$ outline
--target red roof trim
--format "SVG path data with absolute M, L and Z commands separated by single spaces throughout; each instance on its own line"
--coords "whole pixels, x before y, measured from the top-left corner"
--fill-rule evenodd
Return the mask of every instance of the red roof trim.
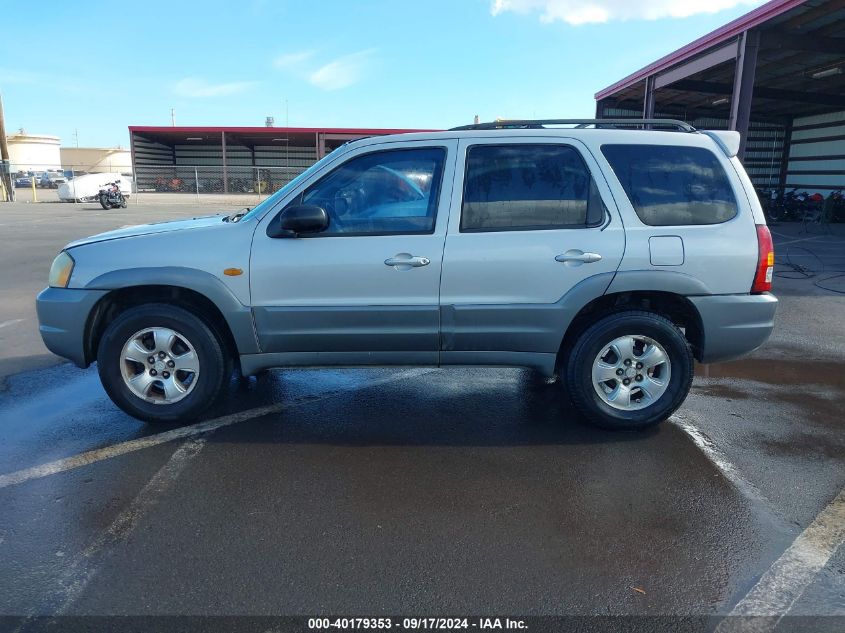
M 595 94 L 595 99 L 600 100 L 634 84 L 650 75 L 665 69 L 719 44 L 721 44 L 747 30 L 755 27 L 779 15 L 804 4 L 807 0 L 773 0 L 732 21 L 708 34 L 665 56 L 602 90 Z
M 437 131 L 426 129 L 397 129 L 375 128 L 306 128 L 284 127 L 225 127 L 213 126 L 209 127 L 179 126 L 129 126 L 129 132 L 172 133 L 217 133 L 226 132 L 246 134 L 263 134 L 272 135 L 282 133 L 315 133 L 338 134 L 383 135 L 392 134 Z

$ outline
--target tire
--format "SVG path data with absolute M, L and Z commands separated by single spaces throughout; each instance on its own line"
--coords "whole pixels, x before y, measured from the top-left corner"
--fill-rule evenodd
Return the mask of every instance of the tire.
M 669 417 L 684 401 L 690 389 L 694 372 L 693 357 L 688 343 L 682 332 L 669 320 L 656 313 L 632 310 L 610 314 L 586 329 L 578 338 L 566 363 L 565 370 L 566 386 L 575 407 L 586 419 L 597 426 L 617 430 L 641 430 L 655 425 Z M 666 359 L 650 369 L 651 361 Z M 626 346 L 629 339 L 635 343 L 630 348 Z M 633 355 L 625 354 L 626 349 L 632 349 Z M 604 376 L 610 378 L 605 382 L 599 381 Z
M 219 336 L 198 317 L 184 309 L 166 304 L 147 304 L 126 310 L 108 325 L 100 341 L 97 356 L 99 377 L 108 395 L 117 406 L 132 417 L 149 422 L 182 422 L 196 419 L 216 400 L 231 372 L 231 361 Z M 155 346 L 155 340 L 171 343 Z M 167 350 L 161 359 L 157 350 Z M 130 357 L 137 358 L 140 362 L 125 360 Z M 197 370 L 183 370 L 179 366 Z M 140 347 L 130 344 L 138 342 Z
M 120 208 L 125 208 L 127 207 L 127 203 L 125 197 L 121 195 L 120 200 Z
M 99 195 L 99 201 L 101 205 L 104 210 L 109 210 L 111 207 L 107 199 L 107 196 L 103 195 Z

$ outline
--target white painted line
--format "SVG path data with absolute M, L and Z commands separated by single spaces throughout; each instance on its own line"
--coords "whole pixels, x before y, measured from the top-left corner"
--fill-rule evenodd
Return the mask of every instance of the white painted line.
M 773 631 L 783 616 L 787 614 L 804 590 L 827 563 L 838 547 L 845 543 L 845 488 L 816 517 L 729 614 L 729 618 L 722 620 L 714 633 Z M 782 519 L 759 489 L 746 479 L 707 435 L 686 419 L 685 415 L 674 414 L 670 420 L 688 435 L 699 448 L 720 470 L 724 475 L 746 495 L 764 503 L 768 510 Z
M 762 502 L 773 512 L 771 503 L 756 486 L 745 478 L 708 436 L 686 418 L 690 412 L 686 412 L 682 415 L 677 413 L 670 417 L 671 421 L 690 437 L 693 442 L 713 463 L 722 473 L 731 482 L 746 496 Z M 784 517 L 779 517 L 782 521 Z
M 765 616 L 775 619 L 759 620 L 723 620 L 716 629 L 717 633 L 738 630 L 774 630 L 781 618 L 787 615 L 796 601 L 816 576 L 827 564 L 835 552 L 845 541 L 845 489 L 843 489 L 815 518 L 773 565 L 763 575 L 757 583 L 731 611 L 729 616 Z M 745 628 L 736 629 L 740 622 Z
M 25 320 L 23 319 L 12 319 L 14 320 L 9 320 L 2 322 L 0 322 L 0 328 L 2 328 L 17 323 L 22 322 Z
M 221 428 L 266 415 L 280 412 L 287 409 L 331 398 L 342 394 L 421 375 L 436 370 L 430 369 L 415 369 L 401 372 L 397 374 L 359 384 L 355 386 L 336 390 L 299 401 L 269 405 L 248 410 L 152 435 L 81 453 L 73 456 L 6 474 L 0 475 L 0 489 L 35 479 L 70 470 L 122 455 L 176 440 L 195 436 Z
M 172 486 L 189 462 L 201 451 L 206 442 L 206 438 L 191 438 L 179 446 L 169 459 L 146 484 L 127 507 L 119 514 L 109 527 L 100 533 L 91 544 L 66 564 L 58 580 L 58 587 L 47 594 L 38 606 L 36 610 L 28 614 L 16 631 L 25 630 L 29 621 L 40 613 L 64 614 L 76 601 L 98 571 L 99 555 L 120 543 L 137 524 L 140 518 L 157 502 L 158 498 Z

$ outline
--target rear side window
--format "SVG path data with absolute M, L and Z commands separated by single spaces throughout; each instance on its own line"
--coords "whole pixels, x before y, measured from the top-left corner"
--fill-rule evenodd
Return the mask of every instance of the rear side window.
M 727 175 L 715 155 L 707 149 L 694 147 L 625 144 L 621 145 L 602 145 L 602 151 L 623 187 L 641 221 L 652 226 L 717 224 L 731 219 L 737 215 L 737 203 Z
M 604 208 L 598 191 L 579 153 L 574 148 L 564 145 L 510 144 L 506 145 L 476 145 L 468 149 L 461 219 L 461 231 L 541 230 L 595 226 L 603 222 Z

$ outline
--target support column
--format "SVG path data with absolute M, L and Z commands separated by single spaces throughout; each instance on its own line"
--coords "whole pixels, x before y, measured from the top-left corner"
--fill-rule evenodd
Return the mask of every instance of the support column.
M 602 100 L 597 99 L 596 101 L 596 105 L 595 118 L 599 119 L 603 118 L 603 109 Z
M 791 116 L 787 121 L 785 129 L 783 144 L 782 160 L 779 173 L 778 186 L 778 195 L 782 198 L 785 191 L 791 144 L 792 131 L 794 119 Z
M 325 155 L 325 135 L 320 132 L 316 133 L 317 151 L 317 160 L 321 160 Z
M 655 104 L 655 79 L 654 75 L 649 75 L 645 81 L 645 89 L 643 105 L 643 114 L 642 118 L 647 119 L 654 118 Z
M 135 132 L 131 130 L 129 139 L 130 141 L 130 157 L 132 172 L 132 176 L 134 183 L 134 191 L 135 201 L 139 200 L 139 189 L 140 191 L 138 171 L 136 164 L 135 141 Z M 75 184 L 69 185 L 73 188 L 74 202 L 76 199 Z M 73 172 L 73 168 L 71 165 L 71 169 Z
M 3 109 L 2 96 L 0 96 L 0 161 L 2 161 L 2 166 L 0 166 L 0 176 L 3 180 L 6 200 L 10 201 L 14 201 L 15 197 L 15 193 L 10 172 L 10 161 L 5 130 L 5 125 Z
M 228 173 L 226 153 L 226 138 L 225 131 L 221 131 L 222 155 L 223 183 L 223 192 L 228 194 Z
M 760 38 L 759 31 L 744 31 L 739 43 L 731 103 L 729 129 L 738 131 L 741 137 L 738 155 L 740 160 L 744 160 L 748 134 L 759 45 Z

